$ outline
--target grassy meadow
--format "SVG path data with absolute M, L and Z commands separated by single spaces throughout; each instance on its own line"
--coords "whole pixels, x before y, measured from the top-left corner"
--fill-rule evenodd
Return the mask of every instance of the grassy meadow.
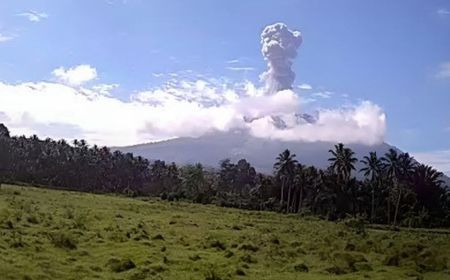
M 319 220 L 313 217 L 303 217 L 266 212 L 247 211 L 181 202 L 170 202 L 153 199 L 135 199 L 123 197 L 4 185 L 0 188 L 0 279 L 199 279 L 203 280 L 232 279 L 444 279 L 450 279 L 450 235 L 416 230 L 387 231 L 380 229 L 366 229 L 346 223 L 336 223 Z

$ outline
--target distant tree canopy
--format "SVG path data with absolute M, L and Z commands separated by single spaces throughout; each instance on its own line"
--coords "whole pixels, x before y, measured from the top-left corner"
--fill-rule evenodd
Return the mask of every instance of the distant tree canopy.
M 351 149 L 340 143 L 330 150 L 329 168 L 322 170 L 301 164 L 301 157 L 285 150 L 275 159 L 273 176 L 259 173 L 244 158 L 235 163 L 228 159 L 221 161 L 218 169 L 206 168 L 200 164 L 181 166 L 159 160 L 151 161 L 132 154 L 113 151 L 106 147 L 90 146 L 83 140 L 75 140 L 70 144 L 64 140 L 40 139 L 36 136 L 26 137 L 11 137 L 7 127 L 0 123 L 0 182 L 18 183 L 100 193 L 118 193 L 130 196 L 155 196 L 170 200 L 188 200 L 199 203 L 212 203 L 222 206 L 248 209 L 277 211 L 289 213 L 310 213 L 331 220 L 343 218 L 349 215 L 363 217 L 371 222 L 406 226 L 437 227 L 450 226 L 450 194 L 442 180 L 443 174 L 429 166 L 417 163 L 408 153 L 400 153 L 392 149 L 380 158 L 375 152 L 363 157 L 361 170 L 356 170 L 355 165 L 358 160 Z M 362 175 L 362 181 L 355 177 L 357 171 Z

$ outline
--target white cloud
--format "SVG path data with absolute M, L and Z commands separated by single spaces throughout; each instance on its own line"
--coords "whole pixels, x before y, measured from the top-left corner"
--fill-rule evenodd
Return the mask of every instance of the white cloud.
M 253 71 L 256 69 L 253 67 L 226 67 L 227 70 L 234 71 Z
M 302 90 L 311 90 L 312 88 L 312 86 L 308 84 L 304 83 L 299 85 L 298 84 L 298 88 Z
M 256 121 L 251 127 L 251 132 L 256 136 L 283 140 L 312 142 L 317 141 L 324 141 L 350 143 L 362 143 L 370 145 L 379 143 L 383 141 L 386 126 L 385 121 L 385 116 L 380 107 L 368 101 L 364 101 L 357 105 L 348 108 L 330 109 L 323 109 L 317 112 L 315 117 L 316 121 L 312 123 L 299 123 L 295 115 L 283 115 L 286 128 L 282 129 L 277 128 L 269 116 L 263 118 Z
M 225 131 L 237 128 L 246 129 L 255 136 L 260 137 L 304 141 L 341 141 L 345 143 L 360 143 L 373 144 L 383 141 L 385 126 L 385 115 L 379 107 L 369 102 L 363 102 L 352 107 L 320 110 L 314 115 L 315 122 L 306 122 L 298 119 L 296 115 L 300 110 L 303 99 L 291 90 L 287 90 L 268 95 L 251 83 L 230 85 L 217 80 L 171 81 L 159 88 L 135 93 L 129 102 L 106 95 L 115 85 L 96 85 L 89 89 L 68 84 L 41 82 L 33 82 L 14 84 L 0 83 L 0 115 L 14 134 L 36 134 L 41 137 L 68 138 L 74 137 L 86 139 L 90 143 L 109 145 L 127 145 L 185 136 L 198 136 L 214 130 Z M 67 80 L 71 70 L 63 70 L 60 76 Z M 273 117 L 286 125 L 282 128 L 275 126 Z M 89 80 L 77 78 L 75 84 Z
M 312 96 L 322 98 L 327 99 L 331 98 L 332 95 L 334 95 L 334 93 L 329 91 L 324 91 L 322 92 L 316 92 L 312 94 Z
M 162 77 L 165 75 L 162 73 L 152 73 L 152 76 L 158 78 Z
M 235 64 L 240 62 L 240 60 L 238 59 L 234 59 L 226 61 L 226 63 L 231 64 Z
M 120 86 L 118 85 L 120 84 L 97 84 L 99 85 L 95 85 L 91 88 L 96 92 L 98 92 L 98 93 L 103 95 L 110 96 L 111 95 L 111 91 Z
M 450 61 L 442 63 L 439 65 L 439 69 L 436 75 L 436 77 L 441 79 L 450 78 Z
M 449 176 L 450 176 L 450 150 L 439 150 L 441 151 L 422 152 L 412 153 L 413 155 L 419 162 L 432 166 L 438 170 L 444 173 Z
M 450 10 L 444 9 L 446 8 L 441 8 L 437 10 L 437 14 L 442 16 L 446 16 L 450 15 Z
M 18 14 L 18 16 L 26 17 L 29 21 L 34 22 L 39 22 L 43 19 L 49 18 L 47 17 L 49 16 L 45 13 L 34 11 L 31 10 L 26 12 Z
M 97 77 L 97 70 L 89 65 L 79 65 L 75 67 L 70 68 L 66 70 L 64 67 L 60 67 L 54 70 L 52 74 L 62 82 L 66 83 L 70 85 L 77 86 L 92 80 Z
M 0 33 L 0 43 L 12 40 L 13 39 L 15 38 L 12 36 L 8 36 Z

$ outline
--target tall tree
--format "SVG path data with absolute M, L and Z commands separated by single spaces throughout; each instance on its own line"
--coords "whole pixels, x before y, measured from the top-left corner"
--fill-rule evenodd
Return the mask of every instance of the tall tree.
M 288 201 L 290 198 L 290 193 L 296 164 L 297 160 L 295 159 L 296 155 L 291 153 L 287 148 L 286 150 L 279 154 L 274 165 L 274 168 L 277 176 L 281 182 L 281 186 L 280 203 L 282 207 L 284 203 L 284 195 L 286 183 L 289 187 L 288 192 L 288 197 L 289 195 Z
M 388 224 L 390 224 L 391 216 L 391 207 L 392 193 L 392 189 L 399 189 L 399 177 L 401 173 L 400 160 L 399 156 L 396 150 L 391 148 L 381 159 L 383 163 L 383 167 L 389 180 L 391 184 L 391 188 L 389 188 L 388 196 L 387 201 L 387 218 Z
M 4 181 L 11 164 L 11 153 L 10 136 L 9 131 L 6 126 L 0 123 L 0 187 L 3 182 Z
M 335 145 L 335 150 L 328 150 L 333 156 L 327 160 L 331 162 L 331 167 L 338 176 L 338 177 L 345 185 L 350 179 L 352 170 L 356 170 L 354 165 L 357 161 L 357 158 L 354 157 L 354 152 L 350 148 L 346 148 L 342 143 L 338 143 L 340 144 Z
M 376 152 L 370 152 L 369 156 L 364 156 L 361 162 L 364 166 L 360 170 L 364 176 L 370 178 L 370 182 L 372 187 L 371 196 L 371 221 L 373 221 L 375 216 L 375 186 L 379 186 L 380 181 L 380 177 L 383 167 L 381 159 L 378 158 Z

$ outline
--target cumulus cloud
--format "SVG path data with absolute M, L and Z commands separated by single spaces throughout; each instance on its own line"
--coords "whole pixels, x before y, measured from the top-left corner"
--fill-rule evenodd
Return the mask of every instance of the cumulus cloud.
M 269 138 L 290 141 L 302 141 L 309 142 L 322 141 L 352 143 L 362 143 L 370 145 L 376 144 L 382 142 L 384 138 L 385 126 L 385 116 L 380 107 L 368 101 L 364 101 L 357 105 L 348 108 L 330 109 L 322 109 L 317 112 L 312 121 L 300 122 L 298 116 L 290 114 L 283 116 L 284 126 L 281 130 L 276 124 L 271 117 L 267 116 L 255 121 L 250 128 L 252 134 L 258 137 Z
M 66 83 L 70 85 L 77 86 L 92 80 L 97 77 L 97 70 L 89 65 L 83 64 L 84 65 L 79 65 L 75 67 L 70 68 L 66 70 L 63 66 L 56 69 L 51 73 L 62 82 Z
M 46 13 L 34 11 L 31 10 L 26 12 L 18 14 L 18 16 L 26 17 L 29 21 L 34 22 L 39 22 L 44 19 L 48 18 L 48 16 Z
M 277 23 L 275 24 L 266 26 L 262 32 L 261 36 L 262 52 L 264 58 L 268 64 L 268 70 L 261 75 L 261 77 L 266 83 L 269 92 L 276 92 L 280 90 L 292 89 L 292 85 L 295 79 L 295 74 L 291 68 L 293 61 L 297 55 L 297 50 L 300 46 L 302 42 L 301 32 L 289 30 L 285 24 L 281 23 Z
M 450 60 L 449 62 L 445 62 L 440 64 L 439 69 L 436 75 L 436 77 L 441 79 L 450 78 Z

